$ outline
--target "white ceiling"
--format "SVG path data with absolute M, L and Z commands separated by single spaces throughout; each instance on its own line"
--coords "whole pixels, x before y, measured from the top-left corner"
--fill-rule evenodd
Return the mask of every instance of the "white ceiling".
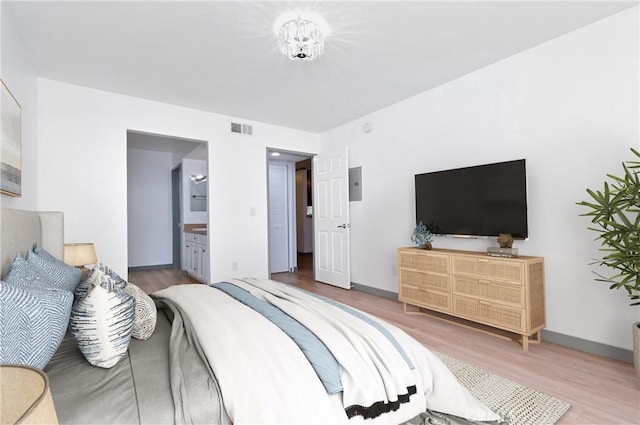
M 2 0 L 2 19 L 9 19 L 21 35 L 39 76 L 70 83 L 302 130 L 321 132 L 366 115 L 460 76 L 635 5 L 637 1 L 427 1 L 360 1 L 270 2 L 214 1 L 189 2 L 179 1 L 107 1 L 39 2 Z M 312 62 L 292 62 L 279 53 L 273 26 L 278 17 L 292 10 L 311 10 L 323 16 L 330 28 L 324 55 Z

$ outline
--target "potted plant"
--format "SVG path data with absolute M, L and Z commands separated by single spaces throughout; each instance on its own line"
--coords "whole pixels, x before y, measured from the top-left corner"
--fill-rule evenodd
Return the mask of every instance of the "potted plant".
M 590 217 L 594 226 L 588 228 L 598 233 L 597 239 L 601 242 L 602 258 L 593 263 L 612 269 L 612 273 L 609 277 L 596 272 L 596 281 L 610 283 L 610 289 L 624 289 L 631 300 L 630 306 L 640 306 L 640 153 L 632 147 L 631 151 L 639 159 L 622 163 L 624 174 L 620 176 L 606 174 L 610 181 L 605 181 L 603 191 L 586 189 L 591 199 L 577 204 L 586 207 L 589 211 L 581 215 Z M 634 359 L 636 373 L 640 378 L 640 322 L 633 323 Z
M 411 241 L 417 245 L 421 249 L 425 249 L 429 250 L 433 247 L 431 243 L 434 239 L 434 235 L 421 220 L 414 229 L 411 237 Z

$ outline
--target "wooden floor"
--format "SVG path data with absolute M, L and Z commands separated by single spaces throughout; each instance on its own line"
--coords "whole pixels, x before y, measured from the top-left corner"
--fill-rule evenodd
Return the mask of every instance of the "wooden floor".
M 514 343 L 429 317 L 405 315 L 402 303 L 354 290 L 345 290 L 313 281 L 308 259 L 303 258 L 299 263 L 300 270 L 296 273 L 281 273 L 272 275 L 272 279 L 292 284 L 313 292 L 329 297 L 380 317 L 401 328 L 429 348 L 463 360 L 524 385 L 528 386 L 568 402 L 573 405 L 558 424 L 640 424 L 640 382 L 636 377 L 632 365 L 570 349 L 546 342 L 530 346 L 529 352 L 523 352 Z M 152 292 L 174 284 L 195 282 L 174 268 L 155 271 L 133 272 L 129 274 L 129 280 L 137 284 L 147 292 Z
M 196 284 L 200 282 L 178 269 L 166 268 L 149 270 L 139 271 L 129 271 L 128 280 L 141 288 L 148 294 L 177 284 Z

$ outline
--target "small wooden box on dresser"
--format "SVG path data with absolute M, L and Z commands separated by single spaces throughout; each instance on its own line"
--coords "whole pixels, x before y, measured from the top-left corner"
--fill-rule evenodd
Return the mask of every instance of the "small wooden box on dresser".
M 541 330 L 546 326 L 544 284 L 544 261 L 543 257 L 522 256 L 507 258 L 489 256 L 485 253 L 477 252 L 439 249 L 425 250 L 412 247 L 398 249 L 398 268 L 399 300 L 404 303 L 405 314 L 427 314 L 512 340 L 526 351 L 530 342 L 539 343 Z

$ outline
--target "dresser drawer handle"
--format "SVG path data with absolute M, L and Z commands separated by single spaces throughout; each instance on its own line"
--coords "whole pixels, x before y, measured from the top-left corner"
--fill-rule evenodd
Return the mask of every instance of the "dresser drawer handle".
M 490 281 L 482 279 L 478 279 L 478 283 L 485 284 L 490 284 Z
M 485 306 L 489 306 L 492 304 L 488 302 L 487 301 L 479 300 L 478 300 L 478 303 Z
M 489 261 L 489 259 L 483 258 L 478 258 L 477 261 L 479 262 L 488 263 Z

